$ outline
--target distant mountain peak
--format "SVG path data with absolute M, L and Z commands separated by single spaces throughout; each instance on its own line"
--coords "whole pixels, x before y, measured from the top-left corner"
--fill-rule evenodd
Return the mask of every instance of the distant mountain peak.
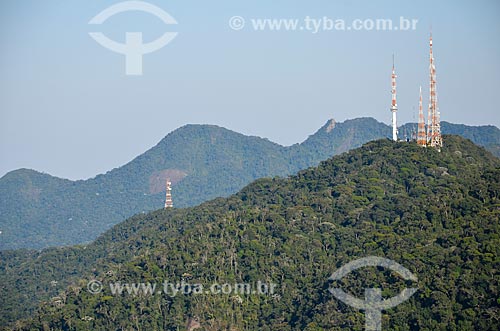
M 336 121 L 332 118 L 333 119 L 330 119 L 327 123 L 326 129 L 325 129 L 327 133 L 329 133 L 334 129 L 336 125 Z

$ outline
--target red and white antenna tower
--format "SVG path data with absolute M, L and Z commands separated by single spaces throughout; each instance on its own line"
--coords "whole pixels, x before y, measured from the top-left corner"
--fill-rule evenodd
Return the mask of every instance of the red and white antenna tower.
M 418 127 L 417 140 L 417 144 L 423 146 L 427 146 L 427 137 L 425 125 L 425 121 L 423 112 L 422 99 L 422 88 L 420 85 L 419 106 L 419 114 Z
M 438 110 L 437 102 L 436 85 L 436 72 L 433 53 L 432 47 L 433 45 L 432 36 L 431 32 L 430 39 L 430 94 L 429 98 L 428 123 L 428 130 L 427 134 L 428 144 L 432 147 L 436 147 L 439 151 L 443 144 L 440 127 L 440 114 Z
M 173 206 L 173 204 L 171 192 L 171 183 L 169 179 L 167 177 L 166 182 L 166 192 L 165 205 L 165 209 L 174 207 Z
M 394 62 L 394 56 L 393 54 L 393 59 L 392 74 L 391 78 L 392 82 L 392 91 L 391 89 L 392 97 L 392 101 L 390 111 L 391 109 L 392 115 L 392 138 L 395 142 L 396 141 L 398 140 L 397 133 L 398 135 L 397 126 L 397 112 L 396 91 L 396 78 Z

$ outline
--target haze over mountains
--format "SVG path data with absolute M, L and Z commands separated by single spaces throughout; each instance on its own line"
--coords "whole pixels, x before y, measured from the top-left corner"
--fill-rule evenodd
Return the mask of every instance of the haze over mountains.
M 371 118 L 360 118 L 339 123 L 331 120 L 302 143 L 284 147 L 263 138 L 247 136 L 213 125 L 187 125 L 170 133 L 154 147 L 125 165 L 91 179 L 74 181 L 58 178 L 32 170 L 24 169 L 13 171 L 0 178 L 0 250 L 23 248 L 40 248 L 89 242 L 115 224 L 132 215 L 162 208 L 164 199 L 165 180 L 168 176 L 173 181 L 174 207 L 193 206 L 213 198 L 227 196 L 234 193 L 255 179 L 263 177 L 285 176 L 317 164 L 324 159 L 360 146 L 365 142 L 390 136 L 390 127 Z M 493 126 L 473 127 L 442 122 L 442 133 L 457 134 L 485 147 L 496 155 L 500 156 L 500 130 Z M 410 136 L 415 124 L 408 124 L 400 128 L 401 136 Z
M 462 137 L 445 135 L 442 152 L 412 143 L 398 143 L 385 139 L 369 142 L 362 147 L 324 161 L 317 167 L 304 170 L 291 177 L 259 179 L 228 198 L 216 199 L 191 208 L 162 210 L 135 216 L 115 226 L 90 245 L 47 249 L 40 252 L 22 250 L 0 252 L 0 284 L 9 286 L 0 286 L 0 324 L 7 330 L 186 330 L 186 322 L 196 316 L 203 330 L 253 330 L 280 331 L 363 330 L 365 315 L 335 299 L 327 289 L 332 286 L 340 287 L 360 299 L 369 284 L 382 289 L 383 299 L 394 297 L 404 288 L 414 287 L 419 289 L 409 300 L 383 313 L 382 330 L 498 330 L 500 311 L 499 293 L 500 219 L 500 160 Z M 186 282 L 192 284 L 253 283 L 260 281 L 278 284 L 275 295 L 184 293 L 173 296 L 163 293 L 113 294 L 108 285 L 115 282 L 138 283 Z M 419 280 L 410 282 L 383 268 L 368 267 L 355 271 L 336 285 L 328 281 L 331 274 L 346 263 L 367 256 L 387 257 L 407 267 Z M 86 285 L 95 279 L 104 285 L 101 293 L 92 293 Z

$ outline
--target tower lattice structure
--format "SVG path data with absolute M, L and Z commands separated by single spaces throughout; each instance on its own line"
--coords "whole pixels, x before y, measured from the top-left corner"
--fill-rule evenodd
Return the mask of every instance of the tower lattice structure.
M 429 99 L 428 118 L 427 141 L 430 146 L 438 149 L 439 151 L 443 144 L 441 133 L 440 120 L 440 115 L 438 107 L 437 99 L 436 86 L 436 71 L 434 58 L 433 51 L 433 45 L 432 34 L 431 34 L 429 43 L 430 47 L 430 94 Z
M 427 137 L 425 124 L 425 120 L 423 111 L 422 100 L 422 88 L 420 85 L 419 96 L 419 118 L 418 123 L 417 140 L 417 144 L 423 146 L 427 146 Z
M 172 193 L 171 182 L 168 178 L 166 181 L 166 193 L 165 204 L 164 209 L 171 208 L 173 207 Z
M 396 141 L 398 140 L 397 119 L 397 111 L 396 90 L 396 78 L 394 60 L 394 54 L 393 57 L 393 62 L 391 80 L 391 88 L 392 86 L 391 92 L 392 96 L 391 107 L 390 109 L 392 113 L 392 138 L 395 142 Z

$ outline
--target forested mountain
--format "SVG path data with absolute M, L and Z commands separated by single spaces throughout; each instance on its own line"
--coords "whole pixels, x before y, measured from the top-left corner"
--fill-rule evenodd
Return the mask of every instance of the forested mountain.
M 284 147 L 261 138 L 245 136 L 220 127 L 208 125 L 187 125 L 170 133 L 155 146 L 126 165 L 88 180 L 71 181 L 57 178 L 31 170 L 23 169 L 10 172 L 0 179 L 0 250 L 23 248 L 40 248 L 89 242 L 115 224 L 132 215 L 161 208 L 164 200 L 165 178 L 170 177 L 173 183 L 174 203 L 176 207 L 193 206 L 213 198 L 229 196 L 257 178 L 289 175 L 318 163 L 336 154 L 352 149 L 372 140 L 390 136 L 391 131 L 388 126 L 370 118 L 360 118 L 339 123 L 331 120 L 301 144 Z M 461 135 L 500 154 L 500 130 L 495 127 L 473 127 L 443 123 L 443 131 Z M 399 131 L 409 133 L 414 126 L 408 125 Z
M 348 306 L 334 298 L 328 290 L 333 284 L 362 299 L 365 287 L 380 287 L 384 298 L 394 297 L 402 288 L 415 287 L 419 290 L 407 301 L 383 313 L 383 330 L 498 330 L 500 311 L 500 161 L 485 150 L 460 137 L 445 135 L 443 151 L 418 146 L 414 143 L 396 143 L 386 139 L 370 142 L 361 147 L 330 159 L 288 178 L 259 179 L 230 197 L 216 199 L 191 208 L 158 211 L 133 217 L 109 230 L 90 245 L 49 249 L 39 252 L 19 251 L 0 252 L 0 324 L 7 325 L 15 319 L 24 319 L 10 325 L 16 330 L 185 330 L 188 321 L 195 317 L 202 330 L 364 330 L 364 313 Z M 269 282 L 277 285 L 274 295 L 202 293 L 198 294 L 112 294 L 108 285 L 115 282 L 130 283 L 147 282 L 160 284 L 165 281 L 195 284 Z M 336 283 L 327 281 L 331 274 L 346 263 L 367 256 L 377 256 L 392 259 L 409 269 L 419 279 L 411 283 L 384 268 L 365 267 Z M 103 283 L 103 291 L 92 295 L 87 286 L 92 279 Z M 41 299 L 45 301 L 33 315 L 33 304 Z

